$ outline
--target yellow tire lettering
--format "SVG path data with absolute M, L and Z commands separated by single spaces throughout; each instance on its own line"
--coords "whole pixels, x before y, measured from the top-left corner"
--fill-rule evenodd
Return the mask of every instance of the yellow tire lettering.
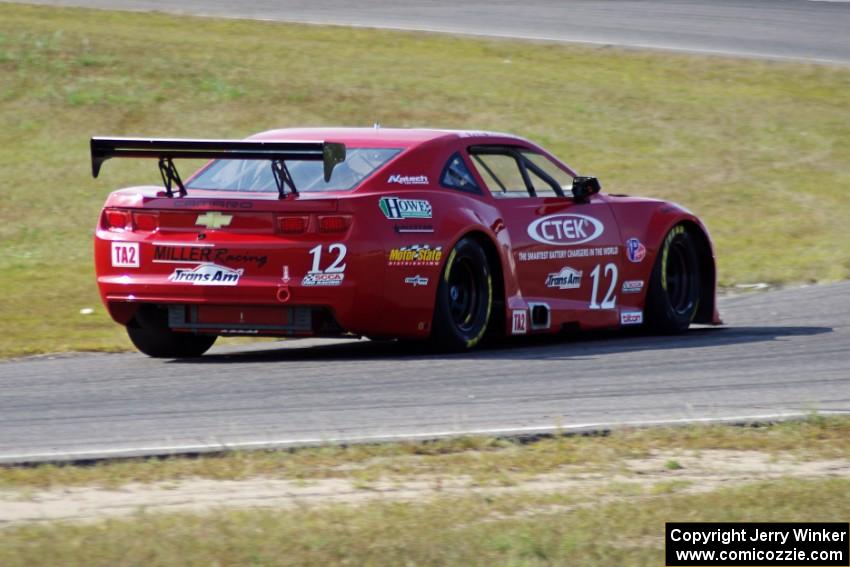
M 492 307 L 492 279 L 489 273 L 487 277 L 488 297 L 487 310 L 485 316 L 485 320 L 481 330 L 480 331 L 477 336 L 466 341 L 467 348 L 471 348 L 478 344 L 483 337 L 488 326 Z
M 456 249 L 453 249 L 447 261 L 446 265 L 446 269 L 444 277 L 444 280 L 447 284 L 449 281 L 450 274 L 454 260 L 456 256 Z

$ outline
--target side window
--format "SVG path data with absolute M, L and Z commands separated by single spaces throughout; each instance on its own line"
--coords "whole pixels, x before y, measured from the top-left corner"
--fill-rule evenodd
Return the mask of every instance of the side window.
M 443 170 L 441 177 L 441 184 L 445 187 L 456 189 L 469 192 L 480 193 L 481 191 L 459 153 L 455 153 L 449 160 Z
M 492 194 L 497 197 L 529 197 L 528 189 L 524 181 L 519 164 L 515 156 L 510 153 L 473 153 L 472 155 L 479 173 L 488 185 Z
M 554 170 L 559 169 L 543 156 L 526 149 L 509 146 L 473 146 L 468 149 L 475 167 L 494 197 L 501 198 L 538 196 L 539 197 L 562 197 L 568 194 L 571 180 L 566 172 L 560 171 L 553 176 Z
M 530 151 L 522 151 L 522 155 L 534 166 L 540 169 L 546 175 L 557 183 L 561 188 L 565 195 L 570 195 L 572 186 L 572 177 L 565 171 L 553 163 L 546 156 Z M 535 181 L 535 187 L 538 185 Z

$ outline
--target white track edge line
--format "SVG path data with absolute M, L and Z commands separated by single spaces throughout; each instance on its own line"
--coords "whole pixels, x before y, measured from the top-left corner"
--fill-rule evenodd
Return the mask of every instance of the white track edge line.
M 635 420 L 616 422 L 592 422 L 567 425 L 490 428 L 413 433 L 387 434 L 259 441 L 229 442 L 185 445 L 167 445 L 130 448 L 38 453 L 0 455 L 0 463 L 5 465 L 57 461 L 92 460 L 123 458 L 166 456 L 233 451 L 243 449 L 275 449 L 343 444 L 361 444 L 397 441 L 439 439 L 472 435 L 515 436 L 601 430 L 631 427 L 647 427 L 696 423 L 727 423 L 798 419 L 810 416 L 847 415 L 848 411 L 828 411 L 808 412 L 793 412 L 715 417 L 661 419 L 657 420 Z

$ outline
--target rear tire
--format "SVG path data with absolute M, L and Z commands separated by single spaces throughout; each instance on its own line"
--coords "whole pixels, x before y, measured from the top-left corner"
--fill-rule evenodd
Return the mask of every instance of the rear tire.
M 492 312 L 493 298 L 492 277 L 486 255 L 480 246 L 472 238 L 463 238 L 453 248 L 446 262 L 438 285 L 431 339 L 440 348 L 453 351 L 460 351 L 473 348 L 481 342 L 487 330 Z
M 646 318 L 648 326 L 651 330 L 663 334 L 674 334 L 684 332 L 689 326 L 698 311 L 700 294 L 700 264 L 696 244 L 683 225 L 676 225 L 666 236 L 655 262 L 649 286 L 646 304 Z
M 150 306 L 142 306 L 127 326 L 127 331 L 130 339 L 139 351 L 151 357 L 158 358 L 183 358 L 198 357 L 205 353 L 214 343 L 217 335 L 197 335 L 189 333 L 174 332 L 168 327 L 167 314 L 164 310 Z

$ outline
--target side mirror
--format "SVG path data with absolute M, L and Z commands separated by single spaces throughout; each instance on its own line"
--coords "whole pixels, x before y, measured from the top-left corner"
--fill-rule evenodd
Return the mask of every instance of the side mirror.
M 591 195 L 598 193 L 601 189 L 601 185 L 596 177 L 591 177 L 577 176 L 573 178 L 572 188 L 572 192 L 575 202 L 587 202 Z

